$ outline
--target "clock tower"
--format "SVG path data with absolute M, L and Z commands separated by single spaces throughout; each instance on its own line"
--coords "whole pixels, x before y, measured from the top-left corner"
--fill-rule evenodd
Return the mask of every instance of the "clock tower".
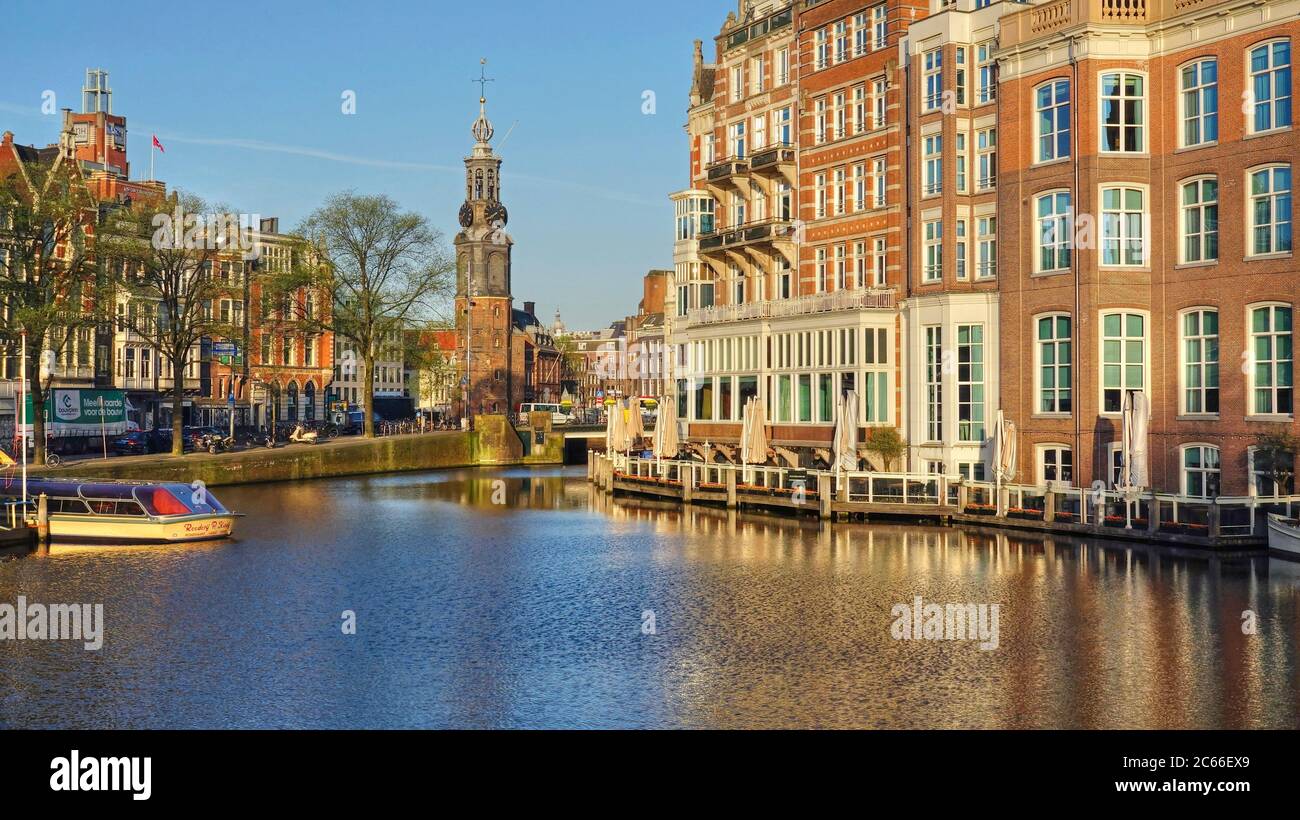
M 462 364 L 460 415 L 472 419 L 481 414 L 510 414 L 523 391 L 515 383 L 512 329 L 511 258 L 513 241 L 505 231 L 508 215 L 501 201 L 501 160 L 492 150 L 493 127 L 486 114 L 486 96 L 480 94 L 480 113 L 470 129 L 476 143 L 466 160 L 466 198 L 459 211 L 460 231 L 454 239 L 457 269 L 456 313 L 458 359 Z M 477 80 L 485 88 L 489 79 L 484 76 Z

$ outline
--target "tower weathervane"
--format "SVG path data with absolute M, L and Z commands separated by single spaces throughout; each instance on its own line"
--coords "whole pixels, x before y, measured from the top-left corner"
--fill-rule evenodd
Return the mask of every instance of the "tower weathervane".
M 486 88 L 486 83 L 493 82 L 495 79 L 486 77 L 486 67 L 487 59 L 482 57 L 480 62 L 481 68 L 481 74 L 480 78 L 472 79 L 471 82 L 480 84 L 480 100 L 481 104 L 486 102 L 485 90 Z

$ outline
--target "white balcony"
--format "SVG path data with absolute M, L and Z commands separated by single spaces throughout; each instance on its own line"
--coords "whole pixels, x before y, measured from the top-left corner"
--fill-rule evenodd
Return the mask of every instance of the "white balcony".
M 896 306 L 895 292 L 891 289 L 855 289 L 816 294 L 786 299 L 731 305 L 723 305 L 689 310 L 686 319 L 688 325 L 699 325 L 773 318 L 802 316 L 825 313 L 868 309 L 891 310 Z

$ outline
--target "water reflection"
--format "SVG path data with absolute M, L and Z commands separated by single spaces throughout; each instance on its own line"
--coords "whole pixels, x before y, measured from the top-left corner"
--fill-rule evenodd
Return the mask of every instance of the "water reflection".
M 246 513 L 235 541 L 164 549 L 71 550 L 0 564 L 0 600 L 103 601 L 107 613 L 106 647 L 95 655 L 59 643 L 0 642 L 0 725 L 172 726 L 1135 727 L 1291 727 L 1297 724 L 1297 568 L 1283 562 L 1174 555 L 1153 547 L 984 530 L 944 529 L 884 524 L 822 526 L 813 521 L 592 494 L 579 472 L 506 470 L 410 475 L 221 490 L 227 505 Z M 932 602 L 987 602 L 1001 605 L 999 649 L 985 653 L 969 642 L 893 640 L 890 609 L 917 596 Z M 343 637 L 337 625 L 343 609 L 357 612 L 358 635 Z M 1257 634 L 1242 634 L 1242 612 L 1257 613 Z M 655 635 L 641 633 L 645 610 L 655 614 Z

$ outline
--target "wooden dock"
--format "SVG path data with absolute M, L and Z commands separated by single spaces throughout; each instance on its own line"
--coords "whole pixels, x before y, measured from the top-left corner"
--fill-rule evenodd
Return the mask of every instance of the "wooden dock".
M 782 515 L 809 515 L 830 522 L 857 522 L 886 519 L 1015 529 L 1118 540 L 1129 540 L 1237 554 L 1258 554 L 1267 548 L 1265 513 L 1270 508 L 1300 506 L 1300 497 L 1273 499 L 1262 505 L 1258 499 L 1193 499 L 1149 493 L 1140 497 L 1126 497 L 1116 493 L 1076 488 L 1009 486 L 1000 487 L 937 475 L 846 473 L 761 466 L 651 460 L 589 451 L 587 479 L 606 494 L 643 497 L 684 504 L 708 504 L 733 509 L 749 509 Z

